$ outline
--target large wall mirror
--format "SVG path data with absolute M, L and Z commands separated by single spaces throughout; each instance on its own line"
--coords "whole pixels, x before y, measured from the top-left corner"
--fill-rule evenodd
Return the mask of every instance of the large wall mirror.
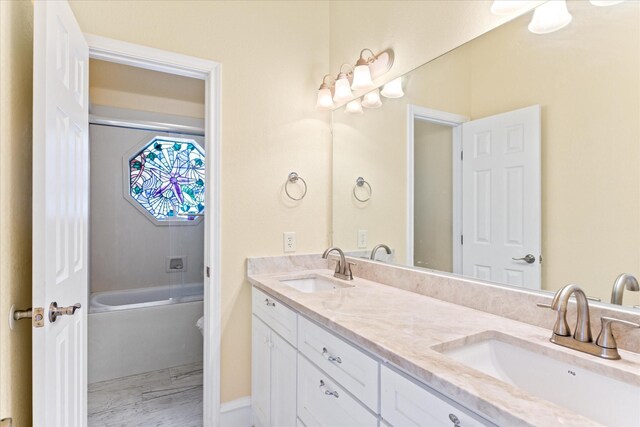
M 377 254 L 378 260 L 468 276 L 507 285 L 552 292 L 569 283 L 580 284 L 589 296 L 610 304 L 614 282 L 622 272 L 640 277 L 640 2 L 628 1 L 602 8 L 587 1 L 568 1 L 572 23 L 555 33 L 537 35 L 528 31 L 531 13 L 505 24 L 402 76 L 403 98 L 385 99 L 381 108 L 364 110 L 364 115 L 349 115 L 343 107 L 333 111 L 333 243 L 356 256 L 369 257 L 376 244 L 386 244 L 393 252 L 388 256 L 384 247 Z M 615 302 L 629 307 L 640 306 L 640 294 L 631 282 Z

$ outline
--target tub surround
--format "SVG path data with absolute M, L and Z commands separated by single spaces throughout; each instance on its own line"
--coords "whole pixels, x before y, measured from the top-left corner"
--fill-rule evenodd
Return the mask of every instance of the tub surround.
M 277 279 L 303 277 L 309 274 L 332 277 L 333 271 L 319 255 L 248 259 L 248 279 L 256 287 L 280 300 L 302 314 L 360 346 L 469 408 L 501 425 L 598 425 L 594 421 L 468 367 L 438 352 L 450 345 L 482 335 L 505 334 L 524 344 L 528 349 L 555 357 L 592 371 L 640 386 L 640 355 L 621 349 L 622 360 L 609 361 L 557 346 L 548 341 L 556 313 L 535 307 L 535 302 L 549 302 L 551 297 L 486 285 L 477 281 L 449 277 L 439 274 L 355 259 L 353 287 L 342 289 L 338 292 L 302 293 L 282 283 Z M 592 307 L 592 316 L 598 323 L 601 314 L 636 321 L 638 316 L 622 311 Z M 625 348 L 633 348 L 639 337 L 625 334 Z M 482 312 L 464 305 L 482 306 Z M 623 335 L 618 327 L 615 338 Z M 498 315 L 490 314 L 488 310 L 496 311 Z M 571 326 L 575 318 L 570 314 Z M 522 321 L 513 320 L 520 315 Z M 593 329 L 597 334 L 599 324 Z

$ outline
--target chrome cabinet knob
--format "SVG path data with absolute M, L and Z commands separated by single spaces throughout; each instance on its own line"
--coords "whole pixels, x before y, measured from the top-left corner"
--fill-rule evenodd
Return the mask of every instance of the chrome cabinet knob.
M 81 304 L 79 303 L 66 307 L 58 307 L 57 302 L 52 302 L 50 305 L 49 314 L 49 318 L 50 322 L 55 322 L 59 316 L 70 315 L 70 316 L 74 315 L 77 310 L 81 308 Z
M 530 264 L 534 263 L 536 259 L 534 255 L 530 254 L 528 254 L 521 258 L 512 258 L 512 260 L 517 261 L 524 261 L 529 264 Z

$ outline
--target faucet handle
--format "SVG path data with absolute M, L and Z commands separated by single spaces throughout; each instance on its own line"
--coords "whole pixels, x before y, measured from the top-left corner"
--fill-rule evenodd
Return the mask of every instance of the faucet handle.
M 538 307 L 552 309 L 552 308 L 551 304 L 543 303 L 536 303 L 536 304 Z
M 602 317 L 601 320 L 602 328 L 600 333 L 596 341 L 596 344 L 601 347 L 614 349 L 618 347 L 613 334 L 611 326 L 614 323 L 616 323 L 636 328 L 640 328 L 640 324 L 624 320 L 607 317 Z

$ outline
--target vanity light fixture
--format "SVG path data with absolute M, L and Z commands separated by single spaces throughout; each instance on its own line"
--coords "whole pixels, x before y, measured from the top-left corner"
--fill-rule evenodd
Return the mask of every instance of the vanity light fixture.
M 364 95 L 362 102 L 362 106 L 366 108 L 378 108 L 382 106 L 382 103 L 380 97 L 380 92 L 378 88 Z
M 318 92 L 316 108 L 322 110 L 329 110 L 335 107 L 332 97 L 331 86 L 326 81 L 327 77 L 334 79 L 331 75 L 328 74 L 323 77 L 323 80 Z
M 595 6 L 603 7 L 615 5 L 623 2 L 625 0 L 590 0 L 590 3 Z
M 567 9 L 567 5 L 565 0 L 550 0 L 537 7 L 534 11 L 533 17 L 528 27 L 529 31 L 535 34 L 546 34 L 560 30 L 569 24 L 572 20 L 572 16 Z
M 353 82 L 351 88 L 354 90 L 365 90 L 372 89 L 374 86 L 369 65 L 369 64 L 374 62 L 377 58 L 370 49 L 365 48 L 361 52 L 358 60 L 354 69 L 354 73 Z M 370 57 L 366 58 L 362 55 L 367 51 L 372 54 Z
M 404 94 L 402 86 L 402 79 L 403 78 L 399 77 L 385 84 L 381 92 L 380 91 L 381 95 L 387 98 L 401 98 Z
M 333 100 L 336 102 L 340 102 L 345 101 L 352 98 L 353 94 L 351 88 L 351 83 L 349 77 L 353 75 L 353 67 L 349 64 L 343 64 L 340 69 L 338 76 L 335 82 L 335 87 Z M 351 68 L 351 71 L 349 73 L 345 73 L 342 68 L 346 66 Z
M 364 113 L 361 102 L 360 98 L 358 98 L 348 103 L 345 108 L 345 112 L 348 114 L 362 114 Z

